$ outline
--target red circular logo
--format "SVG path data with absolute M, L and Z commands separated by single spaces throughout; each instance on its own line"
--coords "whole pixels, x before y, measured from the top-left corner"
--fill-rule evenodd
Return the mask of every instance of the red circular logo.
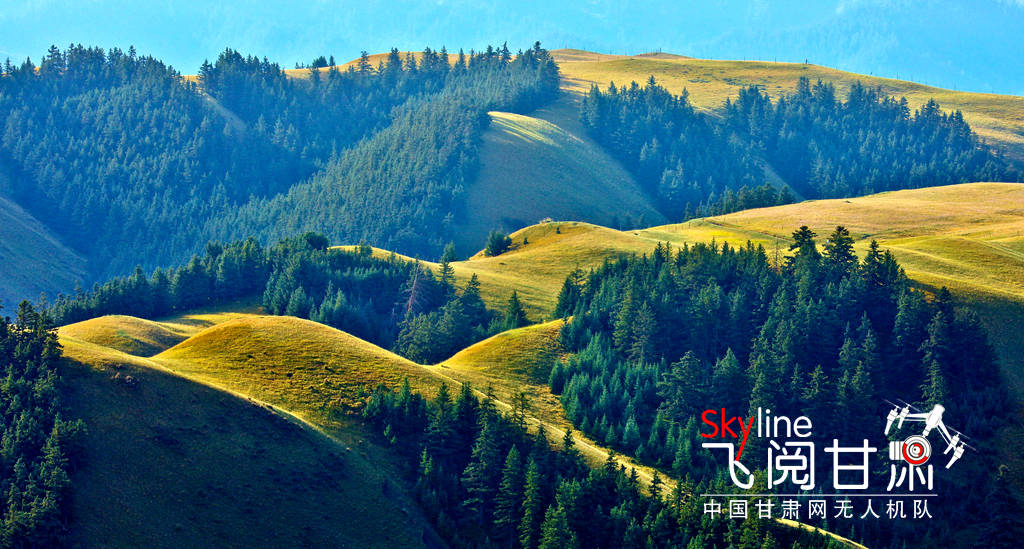
M 922 465 L 929 459 L 931 451 L 931 446 L 927 439 L 920 435 L 914 435 L 909 437 L 904 441 L 902 451 L 903 458 L 909 463 L 913 465 Z

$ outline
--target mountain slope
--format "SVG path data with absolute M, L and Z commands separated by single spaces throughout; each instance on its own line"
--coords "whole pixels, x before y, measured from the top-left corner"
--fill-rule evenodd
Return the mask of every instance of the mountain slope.
M 338 428 L 327 436 L 285 414 L 249 400 L 170 374 L 153 361 L 113 351 L 104 355 L 106 360 L 97 360 L 98 346 L 61 336 L 67 359 L 63 374 L 68 383 L 67 407 L 88 424 L 84 465 L 72 475 L 75 488 L 68 546 L 227 547 L 425 547 L 441 546 L 417 507 L 390 479 L 399 473 L 387 452 L 367 441 L 358 427 Z
M 893 252 L 914 283 L 933 290 L 947 285 L 957 298 L 977 312 L 988 329 L 1015 391 L 1024 395 L 1024 345 L 1017 336 L 1024 324 L 1024 185 L 1013 183 L 973 183 L 890 192 L 855 198 L 809 201 L 777 207 L 748 210 L 726 215 L 639 230 L 622 231 L 580 222 L 550 222 L 527 227 L 512 234 L 512 250 L 492 258 L 480 253 L 451 265 L 462 282 L 475 273 L 482 283 L 481 294 L 490 307 L 501 308 L 514 288 L 532 320 L 549 318 L 567 273 L 577 267 L 586 270 L 623 254 L 650 253 L 659 241 L 680 245 L 715 241 L 741 247 L 748 242 L 764 246 L 771 259 L 787 255 L 791 232 L 805 224 L 818 233 L 820 245 L 837 224 L 846 226 L 856 240 L 855 247 L 862 255 L 872 239 Z
M 378 384 L 396 388 L 407 377 L 415 389 L 432 395 L 440 383 L 420 366 L 381 348 L 328 326 L 293 317 L 253 315 L 228 321 L 214 326 L 157 355 L 156 360 L 177 373 L 284 407 L 311 420 L 334 421 L 336 411 L 361 402 L 361 397 Z
M 431 397 L 443 382 L 455 391 L 462 382 L 471 381 L 481 398 L 489 381 L 496 386 L 497 408 L 508 411 L 513 394 L 521 389 L 521 378 L 509 374 L 508 358 L 516 362 L 518 368 L 559 352 L 556 336 L 559 322 L 525 328 L 494 337 L 482 346 L 454 358 L 454 367 L 420 365 L 340 331 L 314 322 L 291 317 L 225 312 L 218 314 L 188 314 L 157 322 L 166 327 L 186 325 L 196 316 L 208 317 L 213 325 L 151 358 L 139 357 L 70 335 L 88 336 L 91 321 L 64 326 L 58 332 L 65 354 L 73 363 L 88 365 L 111 376 L 111 372 L 133 375 L 153 371 L 174 375 L 251 400 L 337 438 L 352 436 L 352 421 L 347 417 L 379 383 L 396 390 L 407 377 L 413 389 Z M 544 380 L 532 379 L 526 391 L 538 397 L 537 411 L 528 420 L 533 429 L 545 423 L 550 441 L 561 441 L 566 423 L 556 398 L 547 390 Z M 577 434 L 576 442 L 587 461 L 598 466 L 608 458 L 608 450 Z M 502 352 L 494 343 L 502 344 L 510 339 L 518 340 L 522 354 L 504 356 L 505 366 L 492 361 Z M 621 455 L 616 459 L 625 466 L 637 468 L 643 481 L 650 482 L 652 471 Z M 110 323 L 132 325 L 138 320 L 131 317 L 108 317 Z
M 559 338 L 560 330 L 564 322 L 560 319 L 503 332 L 469 346 L 438 365 L 441 372 L 462 382 L 470 382 L 476 388 L 490 388 L 498 399 L 512 403 L 519 392 L 526 393 L 530 401 L 531 412 L 549 424 L 563 428 L 569 426 L 557 396 L 552 394 L 547 383 L 551 368 L 555 361 L 562 358 L 563 351 Z
M 643 84 L 651 76 L 670 91 L 679 94 L 685 88 L 696 107 L 710 110 L 720 108 L 726 98 L 735 98 L 739 88 L 756 84 L 774 97 L 781 92 L 793 92 L 800 77 L 835 83 L 838 95 L 845 95 L 851 84 L 858 81 L 870 87 L 880 86 L 885 94 L 906 97 L 913 110 L 933 98 L 947 111 L 960 109 L 973 130 L 988 141 L 1005 149 L 1008 154 L 1019 161 L 1024 160 L 1024 97 L 1018 96 L 964 92 L 933 87 L 913 82 L 852 73 L 812 64 L 698 59 L 664 54 L 629 56 L 597 54 L 579 50 L 554 50 L 552 54 L 558 63 L 563 79 L 563 88 L 576 93 L 586 92 L 595 83 L 603 89 L 612 81 L 619 85 L 628 85 L 632 80 Z
M 579 122 L 574 101 L 567 96 L 526 116 L 512 113 L 491 112 L 491 125 L 484 133 L 480 154 L 480 168 L 475 181 L 465 191 L 465 221 L 457 224 L 458 246 L 463 252 L 482 248 L 484 235 L 493 228 L 509 232 L 537 222 L 543 218 L 580 220 L 610 226 L 647 226 L 665 219 L 644 194 L 629 173 L 601 147 L 588 137 Z
M 86 343 L 109 348 L 130 355 L 141 357 L 152 356 L 184 340 L 187 336 L 162 323 L 123 315 L 111 315 L 91 319 L 60 328 L 60 336 Z
M 12 310 L 21 299 L 35 299 L 43 292 L 50 292 L 52 298 L 55 287 L 70 291 L 76 283 L 87 280 L 85 259 L 63 244 L 60 239 L 28 212 L 7 198 L 0 196 L 0 282 L 0 304 Z

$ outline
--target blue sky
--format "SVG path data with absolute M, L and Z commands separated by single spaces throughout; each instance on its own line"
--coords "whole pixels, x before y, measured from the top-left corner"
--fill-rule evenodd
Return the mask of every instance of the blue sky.
M 194 73 L 201 62 L 228 46 L 275 60 L 289 67 L 324 53 L 341 61 L 356 57 L 363 48 L 374 53 L 394 47 L 419 50 L 426 46 L 470 49 L 507 41 L 514 50 L 540 39 L 547 48 L 571 47 L 613 53 L 637 53 L 654 50 L 711 58 L 809 61 L 850 71 L 908 79 L 956 89 L 1024 95 L 1024 0 L 977 0 L 969 3 L 946 0 L 739 1 L 719 0 L 631 3 L 603 0 L 570 3 L 539 0 L 504 2 L 441 0 L 422 2 L 365 0 L 360 2 L 302 1 L 231 2 L 207 0 L 148 2 L 117 0 L 81 0 L 73 3 L 50 0 L 0 0 L 0 57 L 37 60 L 50 44 L 65 46 L 71 42 L 108 47 L 134 45 L 142 53 L 162 58 L 184 73 Z

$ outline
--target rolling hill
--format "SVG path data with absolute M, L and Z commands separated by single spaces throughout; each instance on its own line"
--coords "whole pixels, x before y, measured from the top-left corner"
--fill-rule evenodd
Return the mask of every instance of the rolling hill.
M 813 64 L 698 59 L 668 54 L 625 56 L 600 54 L 577 50 L 553 50 L 553 54 L 563 77 L 563 88 L 578 94 L 586 92 L 594 83 L 604 89 L 611 82 L 621 85 L 635 81 L 642 83 L 652 76 L 665 88 L 677 94 L 686 88 L 690 99 L 697 107 L 710 110 L 719 108 L 727 98 L 735 98 L 740 87 L 757 85 L 772 95 L 794 91 L 800 76 L 834 83 L 839 94 L 844 94 L 856 80 L 871 87 L 880 86 L 885 94 L 906 97 L 913 110 L 933 98 L 946 110 L 960 109 L 973 129 L 982 137 L 1006 150 L 1007 154 L 1019 161 L 1024 160 L 1024 97 L 1017 96 L 956 91 L 928 86 L 914 82 L 851 73 Z
M 391 456 L 353 427 L 337 427 L 329 436 L 283 412 L 245 398 L 171 374 L 154 361 L 65 336 L 70 331 L 89 338 L 93 328 L 99 335 L 110 329 L 144 327 L 160 333 L 165 327 L 125 317 L 107 317 L 62 330 L 61 341 L 65 348 L 68 409 L 88 423 L 84 465 L 73 474 L 75 488 L 68 546 L 184 547 L 189 546 L 249 547 L 316 546 L 349 547 L 443 547 L 414 502 L 390 479 L 399 474 Z M 141 344 L 130 347 L 152 351 Z
M 218 324 L 157 355 L 155 359 L 176 373 L 280 406 L 311 420 L 322 423 L 336 420 L 336 412 L 360 402 L 362 397 L 379 384 L 396 388 L 407 377 L 415 389 L 432 395 L 440 383 L 420 366 L 374 345 L 327 326 L 292 317 L 252 315 Z
M 565 416 L 557 396 L 552 394 L 547 383 L 551 367 L 563 354 L 558 338 L 563 321 L 559 319 L 500 333 L 470 346 L 437 365 L 440 372 L 461 382 L 470 382 L 474 387 L 485 389 L 489 387 L 497 398 L 505 402 L 512 402 L 518 393 L 525 392 L 530 399 L 531 411 L 536 417 L 543 418 L 546 424 L 564 429 L 570 425 Z
M 914 282 L 931 291 L 947 285 L 957 299 L 977 312 L 988 329 L 1016 394 L 1024 394 L 1024 347 L 1016 335 L 1024 324 L 1024 185 L 1012 183 L 975 183 L 882 193 L 858 198 L 810 201 L 631 231 L 620 231 L 582 222 L 551 222 L 530 226 L 512 233 L 513 249 L 497 257 L 486 257 L 482 252 L 452 265 L 461 282 L 476 274 L 482 283 L 481 294 L 490 307 L 502 308 L 514 287 L 533 321 L 549 318 L 565 275 L 576 266 L 585 270 L 597 266 L 609 258 L 632 253 L 649 253 L 659 241 L 679 245 L 715 241 L 741 247 L 748 241 L 765 246 L 770 256 L 786 254 L 792 231 L 805 224 L 818 233 L 820 242 L 838 223 L 847 227 L 856 241 L 856 249 L 863 254 L 872 239 L 893 252 Z M 374 250 L 380 256 L 389 252 Z M 437 264 L 424 262 L 436 269 Z
M 298 472 L 279 473 L 285 480 L 269 477 L 272 482 L 327 482 L 348 494 L 349 476 L 331 481 L 314 475 L 328 458 L 309 440 L 346 441 L 367 440 L 346 413 L 378 382 L 395 388 L 407 376 L 416 389 L 430 393 L 443 381 L 453 386 L 468 381 L 480 392 L 490 386 L 500 409 L 506 410 L 517 392 L 524 391 L 531 396 L 530 426 L 547 425 L 550 439 L 559 439 L 568 425 L 557 398 L 548 391 L 545 380 L 550 362 L 562 353 L 557 341 L 560 319 L 502 333 L 471 346 L 436 365 L 419 365 L 332 328 L 291 317 L 264 317 L 253 304 L 244 302 L 157 321 L 146 321 L 124 316 L 100 318 L 60 328 L 60 337 L 76 380 L 71 409 L 103 431 L 91 453 L 118 464 L 116 471 L 139 471 L 139 491 L 153 489 L 140 476 L 153 474 L 139 459 L 174 472 L 167 460 L 185 455 L 185 463 L 201 463 L 200 454 L 225 442 L 210 440 L 212 429 L 236 443 L 222 453 L 242 463 L 240 470 L 255 474 L 266 470 L 259 459 L 279 451 L 268 444 L 265 451 L 238 441 L 256 439 L 262 424 L 244 415 L 217 420 L 207 414 L 205 401 L 238 402 L 266 417 L 271 424 L 302 426 L 290 437 L 272 439 L 309 448 L 309 469 L 299 457 Z M 790 232 L 804 223 L 823 236 L 839 223 L 849 226 L 861 253 L 872 238 L 894 252 L 915 282 L 928 290 L 947 284 L 960 302 L 978 311 L 988 326 L 1017 394 L 1021 384 L 1020 344 L 1014 336 L 1024 315 L 1022 210 L 1024 186 L 1016 184 L 976 183 L 887 193 L 852 199 L 813 201 L 631 231 L 620 231 L 580 222 L 552 222 L 528 227 L 513 234 L 514 249 L 493 258 L 479 254 L 453 265 L 460 280 L 478 273 L 488 302 L 497 307 L 516 288 L 536 320 L 549 315 L 566 271 L 578 266 L 585 269 L 622 254 L 649 252 L 657 242 L 688 243 L 714 241 L 743 246 L 748 240 L 765 246 L 770 256 L 786 251 Z M 216 499 L 219 521 L 192 533 L 197 536 L 223 536 L 224 525 L 246 520 L 228 512 L 238 502 L 225 495 L 234 472 L 209 467 L 191 473 L 194 485 L 166 495 L 161 505 L 178 505 L 190 489 Z M 112 482 L 107 472 L 85 471 L 82 483 L 85 503 L 105 508 L 115 505 L 99 485 Z M 145 539 L 190 523 L 190 506 L 184 505 L 181 512 L 146 530 L 125 533 Z M 599 445 L 577 434 L 577 445 L 592 464 L 602 462 L 608 453 Z M 97 517 L 98 524 L 75 534 L 85 540 L 104 535 L 111 524 Z M 175 398 L 189 402 L 181 425 L 170 416 Z M 393 514 L 397 488 L 372 502 Z M 387 460 L 386 451 L 364 442 L 367 460 Z M 263 500 L 258 488 L 246 487 L 244 504 Z M 344 454 L 344 467 L 363 467 L 360 463 Z M 641 479 L 650 480 L 651 470 L 641 469 Z M 1002 436 L 1012 441 L 1020 434 L 1009 431 Z M 124 402 L 141 395 L 154 400 Z M 329 535 L 314 528 L 308 536 Z M 269 511 L 245 506 L 258 515 Z M 122 497 L 143 497 L 136 491 Z M 125 383 L 127 374 L 138 382 Z
M 650 252 L 659 241 L 679 245 L 715 241 L 741 247 L 748 241 L 765 246 L 769 256 L 786 254 L 792 231 L 804 224 L 819 234 L 820 243 L 837 224 L 846 226 L 856 240 L 855 248 L 863 254 L 872 239 L 893 252 L 914 282 L 930 291 L 946 285 L 962 303 L 976 310 L 987 326 L 1015 391 L 1024 395 L 1024 350 L 1018 338 L 1024 311 L 1024 185 L 1011 183 L 975 183 L 882 193 L 858 198 L 809 201 L 777 207 L 758 209 L 634 231 L 619 231 L 591 224 L 575 222 L 552 222 L 527 227 L 512 234 L 513 248 L 500 256 L 486 257 L 481 253 L 452 265 L 461 280 L 477 273 L 483 285 L 481 294 L 491 306 L 500 306 L 514 287 L 535 319 L 549 316 L 566 273 L 575 267 L 587 269 L 622 254 Z
M 509 232 L 547 218 L 558 220 L 581 220 L 608 226 L 647 226 L 665 221 L 664 217 L 649 200 L 628 172 L 600 146 L 587 136 L 578 118 L 575 102 L 567 96 L 527 115 L 491 111 L 491 124 L 484 134 L 480 154 L 480 168 L 475 182 L 465 190 L 465 219 L 456 222 L 457 246 L 463 252 L 475 251 L 483 247 L 485 235 L 494 228 Z
M 413 389 L 432 397 L 442 382 L 455 387 L 470 381 L 482 398 L 488 384 L 493 385 L 497 408 L 508 411 L 513 394 L 524 389 L 537 401 L 528 422 L 533 430 L 543 422 L 551 440 L 560 442 L 567 424 L 556 398 L 547 390 L 545 369 L 551 366 L 548 358 L 556 356 L 559 321 L 501 334 L 467 349 L 439 365 L 420 365 L 328 326 L 292 317 L 266 316 L 250 312 L 198 312 L 153 322 L 126 316 L 104 317 L 62 327 L 57 332 L 70 364 L 102 372 L 106 381 L 123 384 L 124 375 L 174 377 L 204 388 L 218 389 L 224 398 L 241 398 L 337 440 L 365 439 L 348 416 L 379 383 L 395 390 L 407 378 Z M 128 334 L 141 325 L 168 330 L 195 322 L 196 317 L 203 317 L 209 326 L 192 332 L 192 336 L 148 359 L 100 343 L 111 329 Z M 578 433 L 574 436 L 585 459 L 596 466 L 607 459 L 608 451 Z M 620 455 L 618 462 L 638 469 L 641 480 L 649 482 L 654 471 Z M 123 339 L 110 341 L 123 348 L 153 350 L 142 343 L 126 345 Z M 71 405 L 72 412 L 87 415 L 93 412 Z M 519 352 L 508 354 L 508 343 L 512 342 Z M 135 457 L 145 450 L 130 447 Z M 149 341 L 150 332 L 138 332 Z M 106 406 L 116 405 L 116 401 L 107 401 Z
M 495 405 L 506 413 L 510 408 L 505 396 L 524 389 L 535 398 L 526 421 L 532 431 L 543 424 L 553 445 L 559 444 L 568 425 L 555 398 L 539 379 L 549 360 L 559 355 L 557 336 L 561 320 L 506 332 L 467 348 L 439 366 L 419 366 L 336 330 L 300 319 L 243 314 L 220 316 L 220 322 L 152 358 L 139 357 L 95 343 L 106 331 L 144 326 L 157 331 L 181 323 L 181 317 L 154 324 L 122 316 L 61 327 L 60 338 L 65 350 L 69 409 L 91 427 L 85 450 L 86 464 L 74 474 L 75 498 L 69 539 L 72 545 L 273 547 L 296 546 L 370 547 L 445 547 L 404 488 L 396 456 L 374 441 L 378 438 L 344 415 L 317 413 L 317 401 L 335 404 L 312 385 L 290 387 L 291 375 L 282 380 L 272 366 L 279 360 L 293 373 L 324 364 L 314 357 L 325 350 L 350 366 L 333 371 L 356 387 L 379 381 L 394 387 L 390 373 L 408 374 L 417 388 L 469 381 L 486 385 L 494 380 Z M 608 459 L 608 450 L 575 432 L 575 445 L 587 462 L 596 468 Z M 616 462 L 635 468 L 641 482 L 650 483 L 654 471 L 618 454 Z M 264 393 L 270 403 L 233 387 L 253 389 L 246 377 L 276 388 Z M 786 525 L 823 532 L 854 548 L 862 546 L 827 531 L 783 520 Z M 298 414 L 279 406 L 282 402 L 296 407 Z M 313 350 L 294 349 L 311 342 Z M 141 343 L 128 347 L 151 351 Z

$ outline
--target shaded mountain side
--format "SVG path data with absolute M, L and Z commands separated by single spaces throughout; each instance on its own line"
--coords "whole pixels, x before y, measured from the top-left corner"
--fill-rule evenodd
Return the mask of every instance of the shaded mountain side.
M 386 451 L 367 440 L 358 426 L 335 430 L 330 438 L 279 410 L 169 373 L 150 361 L 92 347 L 62 337 L 68 359 L 63 374 L 71 390 L 66 400 L 70 410 L 88 424 L 84 465 L 72 475 L 75 488 L 68 546 L 184 547 L 189 546 L 250 547 L 439 547 L 440 543 L 414 503 L 392 479 L 399 471 Z
M 42 223 L 15 203 L 0 195 L 0 282 L 0 304 L 11 311 L 21 299 L 37 299 L 44 291 L 52 297 L 59 290 L 70 291 L 77 283 L 87 281 L 87 260 L 68 247 Z

